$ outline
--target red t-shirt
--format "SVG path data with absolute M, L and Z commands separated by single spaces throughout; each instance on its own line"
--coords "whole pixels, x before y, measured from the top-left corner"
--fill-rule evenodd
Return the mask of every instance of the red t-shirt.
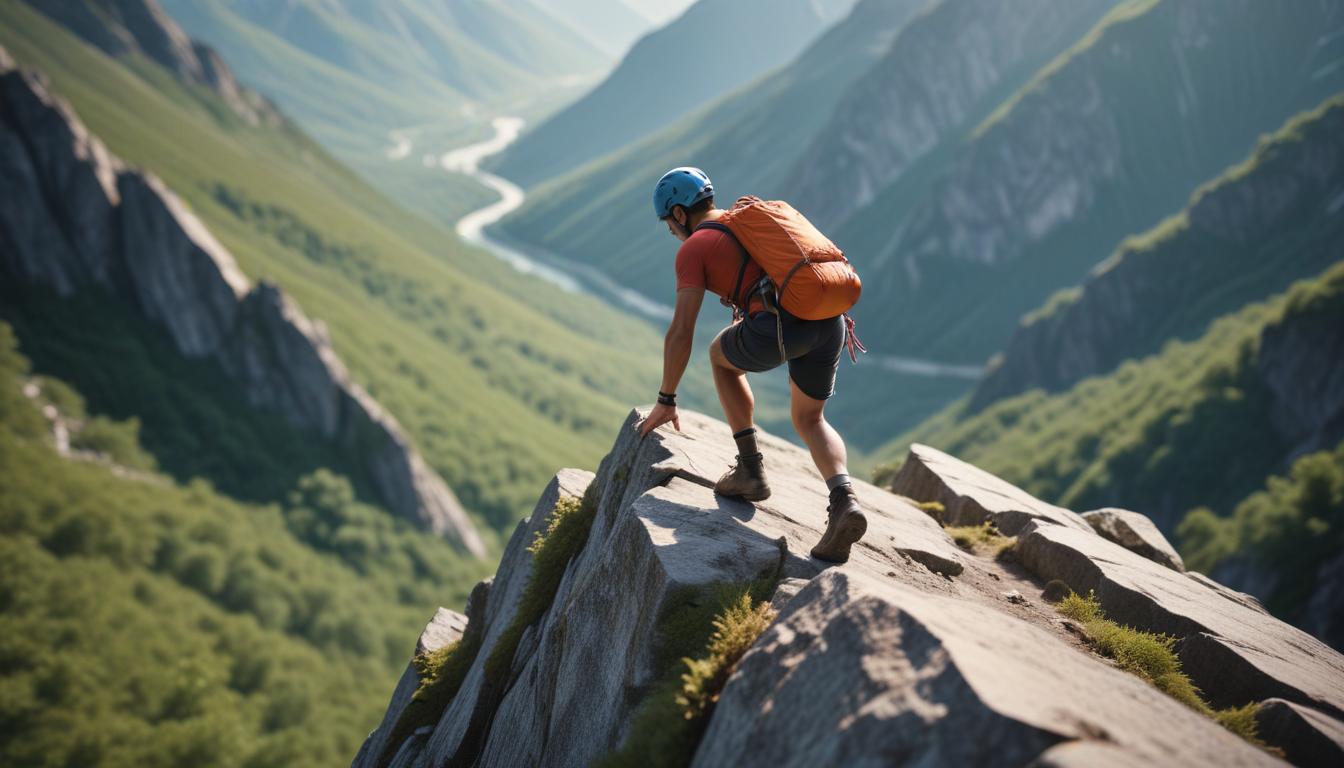
M 742 258 L 742 252 L 730 236 L 716 229 L 703 228 L 696 231 L 682 244 L 676 256 L 675 265 L 678 290 L 689 287 L 704 289 L 721 297 L 740 300 L 740 293 L 744 292 L 757 282 L 765 273 L 754 261 L 749 261 L 743 276 L 738 297 L 730 297 L 736 284 Z M 757 295 L 750 298 L 748 314 L 762 310 L 765 305 Z

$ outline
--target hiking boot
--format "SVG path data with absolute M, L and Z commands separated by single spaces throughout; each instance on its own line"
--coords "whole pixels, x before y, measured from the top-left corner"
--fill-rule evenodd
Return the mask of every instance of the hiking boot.
M 764 475 L 762 454 L 757 453 L 749 456 L 737 456 L 734 466 L 718 480 L 714 487 L 716 493 L 723 496 L 752 502 L 765 500 L 772 494 Z
M 831 493 L 831 503 L 828 507 L 828 525 L 820 541 L 809 551 L 813 558 L 838 563 L 847 562 L 850 556 L 851 547 L 866 533 L 867 521 L 860 509 L 852 487 L 844 484 Z

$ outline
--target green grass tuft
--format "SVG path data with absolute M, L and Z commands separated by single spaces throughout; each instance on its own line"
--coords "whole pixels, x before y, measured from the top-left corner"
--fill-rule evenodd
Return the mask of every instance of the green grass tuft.
M 624 745 L 595 764 L 604 768 L 678 766 L 690 764 L 718 697 L 737 662 L 774 617 L 767 603 L 778 581 L 774 575 L 741 584 L 720 584 L 709 589 L 687 588 L 669 597 L 657 627 L 659 666 L 663 673 L 646 694 Z
M 480 649 L 482 634 L 475 628 L 469 628 L 460 639 L 439 649 L 414 656 L 412 663 L 420 679 L 420 684 L 393 727 L 375 764 L 380 767 L 388 765 L 402 744 L 417 728 L 437 722 L 455 697 Z
M 508 676 L 518 644 L 525 630 L 542 617 L 551 605 L 566 567 L 570 561 L 585 546 L 596 512 L 598 487 L 595 483 L 590 485 L 581 500 L 570 497 L 561 498 L 549 514 L 545 531 L 539 531 L 528 549 L 533 558 L 533 568 L 513 620 L 501 635 L 484 664 L 486 679 L 492 683 L 502 683 Z
M 1256 746 L 1266 746 L 1258 737 L 1254 714 L 1259 705 L 1253 702 L 1240 706 L 1216 711 L 1204 701 L 1198 689 L 1182 670 L 1175 649 L 1176 638 L 1165 634 L 1145 632 L 1119 624 L 1105 617 L 1102 607 L 1092 592 L 1085 598 L 1071 592 L 1055 606 L 1061 613 L 1081 624 L 1091 644 L 1103 655 L 1114 660 L 1121 669 L 1136 675 L 1192 709 L 1212 719 Z
M 1003 536 L 991 522 L 987 521 L 979 525 L 969 526 L 953 526 L 944 528 L 957 545 L 968 551 L 978 554 L 987 554 L 998 556 L 1005 554 L 1016 542 L 1016 538 Z

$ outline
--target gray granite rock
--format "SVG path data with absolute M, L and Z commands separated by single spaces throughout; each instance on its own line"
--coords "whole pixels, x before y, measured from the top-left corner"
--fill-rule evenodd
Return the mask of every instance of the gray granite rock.
M 267 282 L 252 287 L 230 254 L 195 215 L 152 174 L 127 169 L 87 130 L 67 104 L 54 96 L 40 74 L 17 70 L 6 52 L 0 59 L 0 219 L 0 261 L 5 271 L 32 285 L 44 285 L 65 296 L 82 286 L 97 286 L 134 305 L 146 317 L 160 325 L 183 356 L 218 360 L 251 404 L 274 409 L 296 427 L 328 439 L 368 472 L 381 502 L 393 512 L 447 538 L 474 556 L 484 555 L 484 543 L 452 491 L 425 463 L 395 419 L 350 377 L 320 323 L 310 320 L 291 299 Z
M 417 689 L 420 681 L 413 664 L 408 664 L 393 692 L 391 700 L 383 718 L 377 728 L 369 734 L 352 764 L 352 768 L 374 768 L 377 757 L 382 754 L 392 730 Z M 466 630 L 468 621 L 467 616 L 441 607 L 418 638 L 413 655 L 418 656 L 444 647 L 460 639 Z
M 1256 720 L 1260 737 L 1269 743 L 1278 745 L 1283 749 L 1288 760 L 1295 765 L 1313 768 L 1336 768 L 1344 764 L 1344 723 L 1310 708 L 1277 697 L 1263 701 L 1256 714 Z
M 1083 513 L 1082 517 L 1103 537 L 1160 564 L 1179 572 L 1185 572 L 1185 567 L 1181 557 L 1148 517 L 1140 513 L 1117 508 L 1104 508 Z
M 948 525 L 976 525 L 989 520 L 1005 535 L 1014 536 L 1030 521 L 1039 520 L 1089 532 L 1093 529 L 1076 513 L 1044 502 L 993 475 L 934 448 L 920 444 L 913 444 L 900 470 L 892 482 L 891 492 L 923 502 L 939 502 L 945 507 L 941 520 Z
M 1135 677 L 1100 663 L 1040 629 L 1006 615 L 856 573 L 833 570 L 814 578 L 745 655 L 726 685 L 695 758 L 693 766 L 750 766 L 1025 765 L 1063 741 L 1103 744 L 1104 765 L 1273 765 L 1274 759 Z M 1096 764 L 1057 755 L 1043 764 L 1058 765 Z
M 661 672 L 656 663 L 658 619 L 674 593 L 771 573 L 782 577 L 771 604 L 780 613 L 729 676 L 695 758 L 696 765 L 964 765 L 1136 766 L 1142 764 L 1269 765 L 1276 759 L 1088 650 L 1075 628 L 1062 627 L 1053 608 L 1021 597 L 1033 582 L 960 551 L 928 515 L 899 497 L 860 483 L 859 496 L 870 521 L 869 534 L 844 566 L 816 562 L 804 554 L 822 532 L 826 494 L 805 450 L 764 433 L 759 438 L 775 494 L 755 505 L 716 497 L 710 486 L 735 453 L 727 425 L 692 412 L 681 413 L 682 432 L 663 427 L 641 440 L 637 412 L 628 419 L 595 476 L 566 469 L 545 490 L 533 514 L 512 536 L 483 611 L 484 646 L 415 762 L 421 768 L 460 765 L 589 765 L 626 743 L 636 714 Z M 595 515 L 585 545 L 567 562 L 549 606 L 521 635 L 502 680 L 487 681 L 483 666 L 515 614 L 533 565 L 526 549 L 559 497 L 585 493 Z M 1065 516 L 1060 523 L 1031 519 L 1021 531 L 1022 542 L 1047 534 L 1091 542 L 1098 569 L 1121 563 L 1225 602 L 1224 612 L 1270 639 L 1294 632 L 1263 612 L 1254 601 L 1195 574 L 1178 574 L 1111 543 Z M 1338 686 L 1344 674 L 1327 664 L 1306 671 L 1321 677 L 1321 687 Z
M 428 767 L 464 761 L 481 765 L 579 765 L 588 763 L 620 745 L 640 697 L 636 693 L 655 676 L 653 631 L 666 598 L 683 588 L 753 578 L 767 571 L 806 581 L 828 565 L 805 555 L 824 529 L 827 491 L 804 449 L 769 435 L 760 435 L 767 473 L 778 480 L 770 500 L 754 505 L 716 497 L 710 486 L 731 462 L 735 448 L 726 425 L 694 412 L 681 413 L 682 433 L 665 428 L 642 440 L 634 428 L 641 414 L 632 412 L 595 478 L 596 514 L 586 547 L 567 569 L 548 613 L 526 636 L 514 658 L 511 683 L 504 693 L 484 691 L 483 660 L 512 613 L 501 612 L 491 617 L 485 646 L 463 689 L 442 718 L 422 763 Z M 883 576 L 897 573 L 914 583 L 943 585 L 943 575 L 961 573 L 963 555 L 932 519 L 914 507 L 866 483 L 857 482 L 859 498 L 869 517 L 869 532 L 844 568 Z M 525 583 L 529 562 L 514 552 L 532 535 L 521 525 L 508 546 L 495 586 Z M 553 504 L 547 492 L 537 510 Z
M 1267 615 L 1244 596 L 1198 575 L 1179 573 L 1161 566 L 1103 538 L 1055 525 L 1034 525 L 1020 535 L 1016 550 L 1019 560 L 1041 579 L 1060 579 L 1080 595 L 1094 591 L 1108 617 L 1123 624 L 1183 638 L 1178 647 L 1183 669 L 1216 707 L 1234 706 L 1278 696 L 1339 717 L 1344 713 L 1344 656 L 1302 631 Z
M 483 616 L 481 647 L 458 692 L 441 717 L 426 746 L 420 765 L 439 766 L 446 764 L 461 748 L 478 706 L 485 707 L 491 694 L 486 685 L 484 664 L 513 618 L 532 570 L 532 560 L 528 548 L 537 534 L 545 529 L 547 517 L 560 497 L 581 498 L 593 480 L 593 472 L 565 468 L 557 473 L 540 495 L 532 514 L 517 525 L 505 548 L 500 564 L 488 590 L 488 597 L 482 610 L 473 602 L 472 613 L 480 609 Z

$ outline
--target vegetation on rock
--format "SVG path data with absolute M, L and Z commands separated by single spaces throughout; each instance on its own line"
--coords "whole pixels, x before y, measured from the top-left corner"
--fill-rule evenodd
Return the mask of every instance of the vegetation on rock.
M 743 583 L 684 588 L 669 598 L 657 625 L 659 675 L 650 686 L 636 712 L 625 743 L 597 764 L 604 768 L 681 766 L 690 764 L 719 695 L 736 663 L 775 616 L 768 602 L 779 579 L 773 575 Z
M 1254 713 L 1258 705 L 1254 701 L 1239 707 L 1214 710 L 1201 697 L 1198 689 L 1182 671 L 1174 649 L 1177 638 L 1158 633 L 1145 632 L 1121 625 L 1105 617 L 1101 605 L 1092 592 L 1085 598 L 1071 592 L 1055 606 L 1059 611 L 1080 624 L 1089 641 L 1098 652 L 1115 661 L 1118 667 L 1143 679 L 1186 706 L 1214 719 L 1228 729 L 1258 746 L 1265 746 L 1257 737 Z
M 525 630 L 541 618 L 551 606 L 567 565 L 584 548 L 596 513 L 598 489 L 595 484 L 589 486 L 583 498 L 561 497 L 547 517 L 546 529 L 538 531 L 528 550 L 533 559 L 532 569 L 512 621 L 499 637 L 486 660 L 484 668 L 487 680 L 498 684 L 506 681 L 519 643 Z

